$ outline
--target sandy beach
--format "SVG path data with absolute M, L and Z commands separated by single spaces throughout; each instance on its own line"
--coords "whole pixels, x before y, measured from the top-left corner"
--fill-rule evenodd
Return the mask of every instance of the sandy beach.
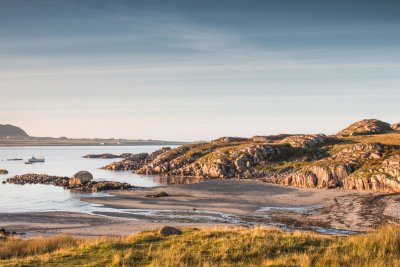
M 62 234 L 71 234 L 81 236 L 105 236 L 125 235 L 146 230 L 157 229 L 164 225 L 189 227 L 237 226 L 272 225 L 292 229 L 318 230 L 333 229 L 353 231 L 367 231 L 392 221 L 398 221 L 399 215 L 393 212 L 400 199 L 399 194 L 381 194 L 355 191 L 351 190 L 333 190 L 287 187 L 264 183 L 260 181 L 244 180 L 209 180 L 198 184 L 175 185 L 127 191 L 113 191 L 110 197 L 87 198 L 82 200 L 103 205 L 105 210 L 89 214 L 64 212 L 20 213 L 0 213 L 0 224 L 8 229 L 30 236 Z M 156 194 L 163 191 L 171 196 L 155 198 L 145 196 Z

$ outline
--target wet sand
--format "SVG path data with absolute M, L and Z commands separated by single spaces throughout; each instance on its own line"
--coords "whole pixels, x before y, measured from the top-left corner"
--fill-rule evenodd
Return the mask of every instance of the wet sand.
M 292 229 L 335 229 L 355 231 L 367 231 L 375 228 L 380 225 L 400 221 L 398 211 L 400 194 L 382 194 L 345 190 L 333 190 L 286 187 L 257 181 L 245 180 L 209 180 L 199 184 L 176 185 L 128 191 L 114 191 L 109 193 L 114 196 L 82 199 L 86 201 L 104 205 L 106 211 L 95 214 L 88 214 L 61 212 L 31 213 L 0 213 L 0 226 L 19 232 L 25 232 L 28 236 L 35 235 L 70 234 L 85 236 L 124 235 L 145 230 L 157 229 L 164 225 L 183 227 L 193 227 L 234 226 L 238 225 L 251 226 L 260 224 L 283 226 Z M 145 196 L 149 194 L 154 194 L 165 191 L 170 197 L 151 198 Z

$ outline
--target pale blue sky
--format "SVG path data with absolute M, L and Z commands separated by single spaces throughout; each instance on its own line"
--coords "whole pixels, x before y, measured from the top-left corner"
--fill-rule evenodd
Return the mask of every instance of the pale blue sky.
M 124 1 L 22 1 L 0 0 L 0 123 L 11 123 L 22 127 L 34 136 L 107 137 L 180 140 L 204 140 L 226 135 L 235 136 L 249 136 L 260 134 L 315 132 L 333 133 L 354 121 L 365 118 L 378 118 L 391 122 L 400 121 L 400 5 L 394 1 L 232 1 Z

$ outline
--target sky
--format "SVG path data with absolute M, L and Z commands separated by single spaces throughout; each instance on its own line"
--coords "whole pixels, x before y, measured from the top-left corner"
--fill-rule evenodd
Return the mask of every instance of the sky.
M 377 1 L 275 0 L 163 1 L 41 0 L 0 0 L 0 124 L 10 123 L 21 127 L 33 136 L 150 139 L 193 141 L 213 139 L 222 136 L 250 136 L 283 133 L 334 133 L 351 123 L 364 118 L 375 118 L 394 123 L 400 120 L 400 1 L 375 0 Z

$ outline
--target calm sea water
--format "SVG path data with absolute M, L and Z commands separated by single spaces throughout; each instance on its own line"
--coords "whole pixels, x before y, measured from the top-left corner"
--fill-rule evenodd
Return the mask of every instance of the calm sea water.
M 9 171 L 9 175 L 0 175 L 0 182 L 12 176 L 21 174 L 32 173 L 44 174 L 62 176 L 71 176 L 75 173 L 81 170 L 85 170 L 90 171 L 93 175 L 95 180 L 107 180 L 123 182 L 127 182 L 135 186 L 148 187 L 154 187 L 165 183 L 156 177 L 139 175 L 129 172 L 116 172 L 98 169 L 99 168 L 119 159 L 89 159 L 81 158 L 85 155 L 90 154 L 110 153 L 114 154 L 131 153 L 152 152 L 162 147 L 160 146 L 126 146 L 72 147 L 66 146 L 64 147 L 22 147 L 0 148 L 0 169 L 5 169 Z M 84 197 L 107 195 L 104 193 L 73 193 L 62 188 L 49 185 L 24 185 L 4 184 L 0 183 L 0 212 L 54 211 L 69 211 L 90 212 L 98 209 L 98 206 L 81 201 L 80 199 Z M 46 158 L 46 162 L 27 165 L 23 162 L 34 155 L 37 156 L 41 155 Z M 6 161 L 12 158 L 20 158 L 24 161 Z

